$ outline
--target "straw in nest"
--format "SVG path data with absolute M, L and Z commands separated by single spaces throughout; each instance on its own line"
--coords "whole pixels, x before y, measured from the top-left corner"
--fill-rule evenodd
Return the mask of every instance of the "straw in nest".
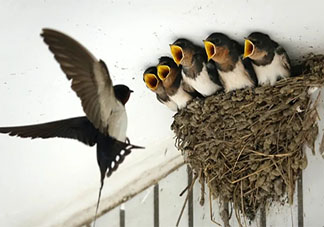
M 324 56 L 318 55 L 310 55 L 304 62 L 309 68 L 308 72 L 296 77 L 278 81 L 274 86 L 268 86 L 238 90 L 228 93 L 222 93 L 203 99 L 195 99 L 174 116 L 174 121 L 171 127 L 176 135 L 176 145 L 192 168 L 199 176 L 202 183 L 206 182 L 213 196 L 227 202 L 231 202 L 236 211 L 253 220 L 258 209 L 266 201 L 283 201 L 286 197 L 292 203 L 296 180 L 299 174 L 307 165 L 307 160 L 304 151 L 304 145 L 310 146 L 314 154 L 314 142 L 318 133 L 316 102 L 311 97 L 309 90 L 315 87 L 322 87 L 324 83 Z

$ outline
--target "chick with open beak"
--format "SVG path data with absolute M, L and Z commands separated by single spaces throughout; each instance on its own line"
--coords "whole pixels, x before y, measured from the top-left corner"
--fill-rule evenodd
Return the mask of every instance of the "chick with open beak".
M 184 63 L 185 65 L 184 58 L 184 52 L 181 46 L 180 46 L 176 44 L 171 44 L 170 47 L 172 56 L 174 61 L 178 66 L 182 64 L 180 63 Z M 192 60 L 188 58 L 192 57 L 193 56 L 188 54 L 186 56 L 187 61 Z
M 170 58 L 164 56 L 159 59 L 159 63 L 157 67 L 157 73 L 159 78 L 162 82 L 163 86 L 165 89 L 166 93 L 170 98 L 173 101 L 177 104 L 178 109 L 180 109 L 186 106 L 189 101 L 195 97 L 194 94 L 195 90 L 188 85 L 187 86 L 183 80 L 181 73 L 181 67 L 178 67 L 176 63 Z
M 209 96 L 215 93 L 222 88 L 222 86 L 219 80 L 218 74 L 214 63 L 208 63 L 207 56 L 202 47 L 201 47 L 186 39 L 181 38 L 177 40 L 172 44 L 170 46 L 172 56 L 174 61 L 178 66 L 182 65 L 182 74 L 184 82 L 190 86 L 196 91 L 203 96 Z
M 157 69 L 154 65 L 154 67 L 150 67 L 145 70 L 143 74 L 143 79 L 146 85 L 152 92 L 156 93 L 156 97 L 162 104 L 166 105 L 169 109 L 173 111 L 177 111 L 177 106 L 175 102 L 171 100 L 169 96 L 167 94 L 163 86 L 162 82 L 159 78 L 157 74 Z
M 242 59 L 243 52 L 240 45 L 236 41 L 231 39 L 223 33 L 213 33 L 204 41 L 205 49 L 208 59 L 212 61 L 216 64 L 219 76 L 226 93 L 237 89 L 241 89 L 247 87 L 251 87 L 255 86 L 256 82 L 256 77 L 250 62 Z
M 289 58 L 284 48 L 280 46 L 277 42 L 273 41 L 268 35 L 260 32 L 253 32 L 245 39 L 244 54 L 244 58 L 248 58 L 251 59 L 254 70 L 258 79 L 259 84 L 264 85 L 271 84 L 269 85 L 274 85 L 278 79 L 290 77 L 291 73 L 291 66 Z

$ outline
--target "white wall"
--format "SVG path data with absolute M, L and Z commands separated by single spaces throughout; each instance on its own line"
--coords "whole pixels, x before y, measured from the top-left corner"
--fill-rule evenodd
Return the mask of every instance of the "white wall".
M 267 32 L 287 49 L 289 54 L 294 58 L 309 52 L 323 53 L 324 47 L 323 42 L 324 30 L 323 1 L 318 0 L 304 1 L 286 0 L 265 1 L 255 0 L 235 1 L 221 0 L 197 1 L 193 0 L 171 1 L 125 1 L 68 1 L 60 0 L 8 1 L 2 0 L 0 10 L 0 63 L 0 126 L 30 124 L 83 115 L 79 100 L 69 87 L 69 83 L 45 45 L 39 35 L 41 28 L 47 27 L 59 29 L 76 38 L 93 52 L 95 56 L 104 60 L 107 64 L 115 83 L 125 83 L 136 91 L 127 105 L 129 116 L 128 135 L 133 143 L 146 146 L 150 148 L 129 156 L 119 170 L 119 176 L 106 181 L 104 197 L 121 187 L 125 179 L 129 179 L 129 172 L 135 169 L 145 169 L 146 165 L 137 166 L 133 165 L 147 156 L 159 154 L 165 150 L 163 145 L 153 146 L 165 140 L 172 140 L 173 135 L 169 127 L 172 121 L 172 113 L 157 102 L 153 94 L 146 89 L 142 81 L 142 72 L 148 66 L 156 63 L 159 56 L 170 53 L 168 45 L 177 38 L 183 36 L 199 42 L 215 31 L 224 32 L 239 40 L 256 29 Z M 96 161 L 94 148 L 88 148 L 78 142 L 60 139 L 31 141 L 0 135 L 0 226 L 47 226 L 57 224 L 71 214 L 93 204 L 96 200 L 99 183 L 99 172 Z

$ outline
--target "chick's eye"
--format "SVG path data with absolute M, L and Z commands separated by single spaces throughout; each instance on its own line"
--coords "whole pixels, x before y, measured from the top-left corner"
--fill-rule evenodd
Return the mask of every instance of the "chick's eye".
M 217 39 L 214 40 L 215 44 L 220 44 L 221 42 L 221 40 L 217 38 Z
M 255 40 L 254 43 L 256 45 L 261 45 L 263 43 L 259 40 Z

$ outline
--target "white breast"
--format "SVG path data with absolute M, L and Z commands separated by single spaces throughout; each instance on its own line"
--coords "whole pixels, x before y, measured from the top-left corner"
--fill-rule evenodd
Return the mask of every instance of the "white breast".
M 245 69 L 243 64 L 241 60 L 239 60 L 236 64 L 233 70 L 228 72 L 223 72 L 219 70 L 218 71 L 221 78 L 224 84 L 225 92 L 228 92 L 233 90 L 240 89 L 247 87 L 250 87 L 255 86 L 250 78 L 248 73 Z
M 207 71 L 206 65 L 207 64 L 203 63 L 203 67 L 201 72 L 197 76 L 195 79 L 190 78 L 185 76 L 183 72 L 182 73 L 183 78 L 185 82 L 191 86 L 197 91 L 201 94 L 205 96 L 209 96 L 213 94 L 218 90 L 222 88 L 221 87 L 213 82 L 210 78 Z
M 275 53 L 273 60 L 270 64 L 263 66 L 258 66 L 254 64 L 253 63 L 253 67 L 258 79 L 258 84 L 263 85 L 269 84 L 274 85 L 278 78 L 285 78 L 290 76 L 290 72 L 283 66 L 283 60 L 281 56 Z
M 164 102 L 162 103 L 167 106 L 170 110 L 175 111 L 177 111 L 178 108 L 176 103 L 172 100 L 168 100 L 170 101 Z
M 120 141 L 125 142 L 126 138 L 127 122 L 127 116 L 126 111 L 124 105 L 118 101 L 117 102 L 117 107 L 113 109 L 113 111 L 110 117 L 109 116 L 108 124 L 109 126 L 108 131 L 109 135 Z
M 175 102 L 177 105 L 178 109 L 180 109 L 186 106 L 188 101 L 190 101 L 192 98 L 192 96 L 185 91 L 183 89 L 183 84 L 181 83 L 177 91 L 173 96 L 169 96 L 171 100 Z
M 97 89 L 97 101 L 100 108 L 100 118 L 102 122 L 102 125 L 106 125 L 108 124 L 112 109 L 113 109 L 116 102 L 116 97 L 115 99 L 113 88 L 108 79 L 107 78 L 107 74 L 106 70 L 101 63 L 97 62 L 97 63 L 93 65 L 94 78 Z M 89 114 L 88 112 L 87 115 Z

